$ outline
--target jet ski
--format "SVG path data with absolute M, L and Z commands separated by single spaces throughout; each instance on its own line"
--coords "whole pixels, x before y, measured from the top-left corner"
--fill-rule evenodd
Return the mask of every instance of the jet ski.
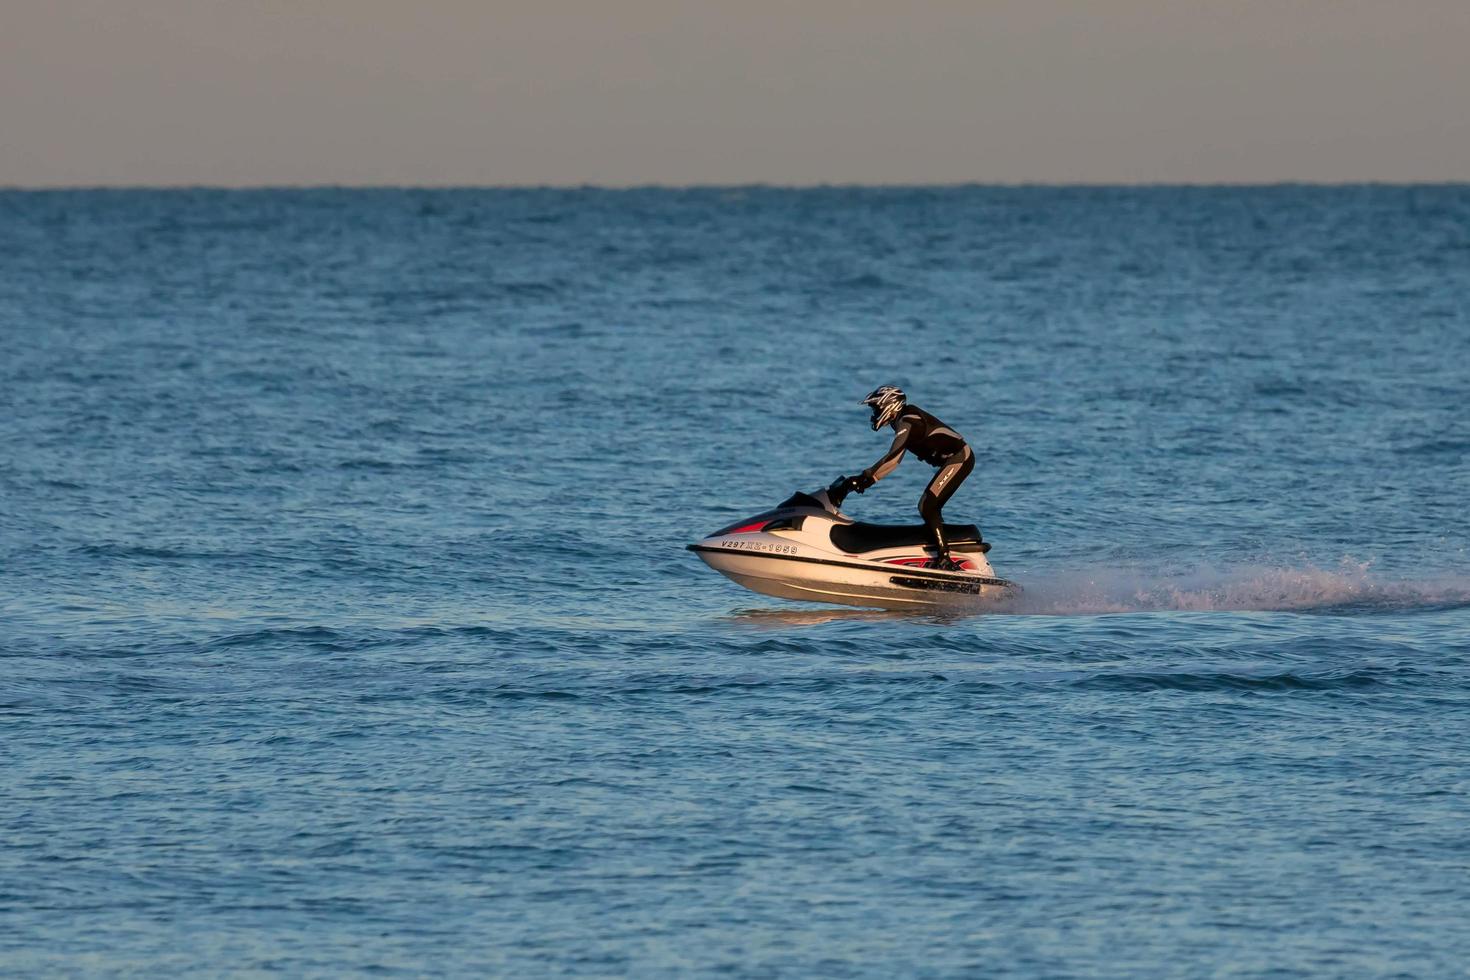
M 996 576 L 986 556 L 990 548 L 975 525 L 945 524 L 945 533 L 957 571 L 929 567 L 937 557 L 924 525 L 894 526 L 856 522 L 839 509 L 851 484 L 841 477 L 826 489 L 811 493 L 797 492 L 773 509 L 738 521 L 687 547 L 713 569 L 752 591 L 781 598 L 885 609 L 912 609 L 1013 597 L 1021 592 L 1017 585 Z

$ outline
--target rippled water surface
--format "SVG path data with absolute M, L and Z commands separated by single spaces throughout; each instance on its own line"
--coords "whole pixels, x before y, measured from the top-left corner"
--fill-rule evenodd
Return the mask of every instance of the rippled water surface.
M 0 193 L 0 970 L 26 974 L 201 972 L 732 975 L 1458 975 L 1470 950 L 1470 187 L 1415 188 L 140 192 Z M 976 445 L 979 465 L 947 510 L 986 529 L 996 570 L 1027 588 L 1014 608 L 918 617 L 789 604 L 743 592 L 681 549 L 714 528 L 872 462 L 885 446 L 855 401 L 878 383 L 899 382 Z M 929 470 L 913 460 L 848 509 L 864 519 L 908 522 Z

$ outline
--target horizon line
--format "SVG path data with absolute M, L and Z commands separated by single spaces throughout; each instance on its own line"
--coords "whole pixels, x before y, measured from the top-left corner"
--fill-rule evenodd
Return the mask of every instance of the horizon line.
M 262 183 L 126 183 L 14 184 L 0 183 L 0 193 L 133 192 L 188 191 L 246 192 L 327 190 L 400 191 L 596 191 L 613 193 L 657 190 L 672 191 L 711 191 L 769 190 L 782 191 L 861 190 L 1054 189 L 1238 189 L 1300 187 L 1333 188 L 1370 187 L 1470 187 L 1470 178 L 1317 180 L 1287 178 L 1278 180 L 1204 181 L 1090 181 L 897 181 L 893 182 L 849 181 L 784 183 L 764 181 L 735 182 L 555 183 L 513 182 L 489 183 L 300 182 Z

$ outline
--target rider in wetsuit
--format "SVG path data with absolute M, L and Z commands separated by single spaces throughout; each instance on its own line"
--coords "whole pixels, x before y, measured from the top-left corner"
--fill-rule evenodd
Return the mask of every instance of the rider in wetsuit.
M 872 409 L 871 424 L 874 432 L 888 424 L 894 428 L 896 435 L 889 449 L 879 461 L 849 480 L 851 487 L 861 493 L 896 468 L 906 450 L 939 470 L 922 494 L 918 509 L 926 525 L 938 556 L 930 567 L 954 571 L 960 567 L 951 558 L 945 537 L 941 508 L 974 468 L 974 454 L 963 438 L 940 420 L 907 401 L 905 393 L 895 386 L 886 385 L 876 389 L 862 401 Z

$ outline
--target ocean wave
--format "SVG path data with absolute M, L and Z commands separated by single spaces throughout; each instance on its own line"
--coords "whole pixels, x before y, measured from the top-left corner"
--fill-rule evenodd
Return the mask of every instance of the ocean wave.
M 1316 673 L 1295 671 L 1263 672 L 1220 670 L 1157 670 L 1138 672 L 1100 672 L 1075 681 L 1071 686 L 1079 690 L 1132 693 L 1162 690 L 1195 692 L 1210 691 L 1244 691 L 1267 692 L 1356 690 L 1383 687 L 1398 679 L 1411 679 L 1422 675 L 1414 671 L 1386 671 L 1364 668 L 1331 673 Z

